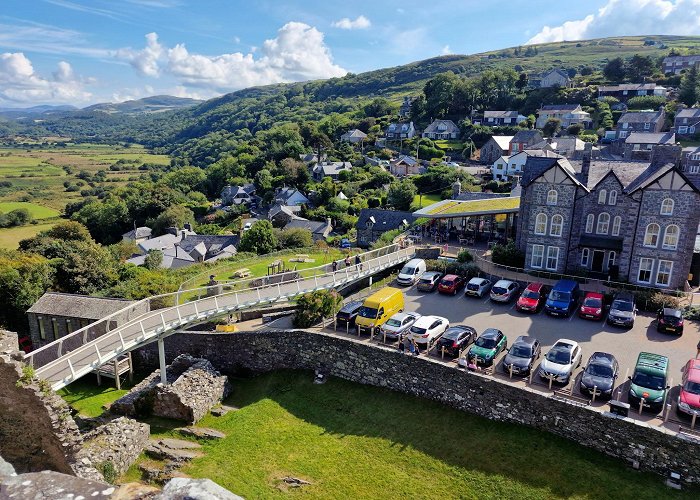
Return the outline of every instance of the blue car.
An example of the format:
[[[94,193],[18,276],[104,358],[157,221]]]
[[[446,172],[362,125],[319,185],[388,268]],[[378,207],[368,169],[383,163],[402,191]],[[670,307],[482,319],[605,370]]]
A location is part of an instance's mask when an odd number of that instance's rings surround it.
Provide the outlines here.
[[[340,243],[340,248],[351,248],[352,246],[352,245],[349,239],[343,238]]]
[[[554,316],[569,316],[576,307],[578,301],[579,289],[578,283],[572,280],[560,280],[555,285],[549,294],[545,304],[545,312]]]

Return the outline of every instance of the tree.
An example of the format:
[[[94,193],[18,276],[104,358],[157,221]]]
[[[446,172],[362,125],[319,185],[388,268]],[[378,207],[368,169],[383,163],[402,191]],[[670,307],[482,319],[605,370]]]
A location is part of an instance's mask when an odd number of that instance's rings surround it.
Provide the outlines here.
[[[447,72],[437,75],[425,84],[424,89],[426,111],[426,115],[433,118],[442,118],[448,114],[452,103],[458,78],[453,72]]]
[[[613,118],[612,113],[610,107],[608,103],[603,101],[596,102],[596,109],[594,114],[594,118],[596,123],[599,128],[608,129],[612,129],[613,125]]]
[[[581,124],[572,124],[567,128],[567,132],[568,134],[573,136],[577,136],[582,132],[583,128]]]
[[[697,66],[693,65],[683,76],[681,82],[679,93],[679,100],[688,106],[692,106],[698,102],[700,96],[699,83],[700,83]]]
[[[297,299],[297,309],[293,321],[294,326],[302,328],[306,328],[318,323],[321,319],[334,316],[340,308],[342,304],[342,297],[335,289],[329,290],[319,290],[314,292],[306,293]]]
[[[549,137],[553,137],[560,131],[561,127],[561,120],[556,118],[549,118],[542,129],[544,136]]]
[[[637,96],[632,98],[627,101],[627,107],[631,110],[658,109],[666,104],[666,98],[663,96],[650,96]]]
[[[264,193],[265,191],[269,191],[272,187],[273,176],[270,171],[266,169],[261,169],[255,176],[255,183],[256,187],[260,193]]]
[[[516,88],[520,91],[521,91],[527,86],[528,82],[528,77],[526,73],[522,72],[519,76],[517,81],[515,84]]]
[[[392,184],[389,188],[387,200],[389,204],[398,210],[409,210],[417,191],[416,187],[412,181],[408,179],[404,179],[402,182]]]
[[[364,112],[367,117],[381,117],[393,114],[395,108],[387,99],[378,97],[364,107]]]
[[[165,233],[168,228],[173,227],[182,229],[186,223],[192,224],[194,221],[194,213],[189,209],[181,205],[173,205],[161,213],[156,219],[153,228],[153,233],[156,235],[161,235]]]
[[[256,253],[260,255],[272,252],[276,249],[277,243],[271,222],[267,220],[261,220],[254,223],[248,231],[244,232],[239,245],[239,250]]]
[[[52,284],[54,271],[48,260],[38,255],[18,251],[0,250],[0,301],[3,305],[0,309],[0,323],[9,329],[21,332],[27,331],[25,311],[35,303]]]
[[[625,75],[628,80],[635,82],[642,82],[644,78],[650,76],[654,73],[656,65],[651,56],[643,56],[636,54],[628,60],[625,66]]]
[[[625,74],[625,66],[624,61],[620,56],[609,61],[605,66],[603,70],[603,74],[608,80],[616,82],[624,80]]]
[[[277,235],[278,245],[280,249],[295,248],[307,248],[313,246],[313,238],[310,230],[302,228],[293,228],[289,229],[283,230],[275,232]]]
[[[147,254],[144,259],[144,267],[150,270],[158,269],[163,261],[163,255],[162,251],[155,249],[151,249]]]

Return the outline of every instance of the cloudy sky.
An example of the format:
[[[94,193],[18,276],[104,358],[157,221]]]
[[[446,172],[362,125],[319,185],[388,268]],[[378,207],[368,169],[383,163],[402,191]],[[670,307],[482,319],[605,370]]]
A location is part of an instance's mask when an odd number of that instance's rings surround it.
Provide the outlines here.
[[[620,35],[669,34],[700,34],[700,0],[587,0],[583,2],[548,0],[473,0],[352,2],[329,0],[4,0],[0,1],[0,105],[21,107],[47,103],[83,105],[162,94],[206,98],[253,85],[324,78],[392,66],[449,53],[467,54],[525,44]]]

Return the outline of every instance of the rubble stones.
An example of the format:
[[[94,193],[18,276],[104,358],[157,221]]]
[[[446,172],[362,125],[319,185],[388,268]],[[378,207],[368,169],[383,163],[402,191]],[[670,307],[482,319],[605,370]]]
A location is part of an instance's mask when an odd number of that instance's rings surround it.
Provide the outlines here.
[[[164,486],[161,498],[171,500],[199,499],[204,500],[243,500],[243,499],[208,479],[200,479],[174,478]]]
[[[103,482],[99,482],[51,471],[42,471],[4,478],[0,488],[0,498],[35,499],[55,499],[68,498],[68,493],[72,494],[71,498],[80,497],[93,500],[108,499],[115,492],[116,488]]]
[[[150,440],[145,450],[150,457],[161,460],[167,460],[178,463],[191,460],[199,457],[203,455],[201,452],[197,451],[202,446],[197,443],[189,441],[166,438],[155,440]]]
[[[202,439],[222,439],[227,435],[215,429],[200,427],[185,427],[176,429],[180,433],[186,436],[194,437]]]
[[[220,405],[216,407],[215,407],[210,410],[210,413],[214,416],[220,417],[223,416],[232,411],[236,411],[239,409],[238,408],[230,406],[224,405]]]
[[[85,444],[79,453],[79,457],[86,457],[97,466],[106,462],[111,462],[117,474],[123,474],[136,460],[147,444],[150,436],[150,425],[125,417],[120,417],[107,422],[84,435]]]

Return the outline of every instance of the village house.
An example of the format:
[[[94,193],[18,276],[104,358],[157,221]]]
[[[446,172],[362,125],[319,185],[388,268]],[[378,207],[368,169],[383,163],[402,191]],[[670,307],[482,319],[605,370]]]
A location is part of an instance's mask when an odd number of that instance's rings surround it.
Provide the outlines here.
[[[367,138],[367,134],[358,129],[354,129],[345,133],[345,134],[341,135],[341,141],[346,142],[353,144],[360,144],[364,142]]]
[[[394,123],[390,123],[385,133],[385,138],[388,140],[394,140],[409,139],[415,137],[415,128],[413,122]]]
[[[356,225],[358,246],[362,248],[367,248],[386,232],[398,229],[405,229],[413,223],[415,218],[412,212],[397,211],[380,209],[361,209]]]
[[[423,131],[422,137],[434,140],[451,140],[458,139],[460,135],[460,128],[451,120],[445,120],[439,119],[434,121]]]
[[[190,235],[197,235],[192,229],[191,223],[185,223],[182,229],[171,227],[167,228],[165,234],[144,240],[137,244],[137,250],[139,255],[145,255],[151,251],[155,250],[164,251],[165,249],[172,248],[184,238]]]
[[[510,142],[514,136],[492,136],[484,145],[480,150],[480,163],[489,165],[494,163],[498,158],[509,154],[510,146]]]
[[[402,177],[412,175],[417,175],[423,172],[423,168],[417,160],[411,156],[403,155],[397,159],[390,161],[389,171],[393,176]]]
[[[481,124],[492,127],[499,126],[515,126],[520,123],[527,120],[527,117],[521,115],[516,111],[484,111],[484,116]]]
[[[583,153],[586,143],[577,137],[563,136],[562,137],[548,138],[531,146],[531,149],[549,150],[562,156],[572,159],[580,159]],[[594,158],[600,155],[600,150],[597,146],[593,146],[593,156]]]
[[[562,156],[550,150],[542,149],[534,149],[530,150],[525,150],[514,154],[510,156],[503,156],[496,160],[491,167],[491,172],[494,180],[503,181],[510,181],[513,176],[521,176],[528,158],[534,156],[538,157],[561,158]]]
[[[671,56],[665,57],[662,63],[662,68],[665,75],[674,74],[678,75],[693,66],[696,66],[700,64],[700,55],[685,55],[683,56]]]
[[[305,229],[310,231],[314,241],[324,241],[329,236],[333,229],[330,218],[328,218],[324,221],[313,221],[301,218],[295,218],[289,222],[284,226],[284,230],[293,229]]]
[[[620,118],[616,126],[616,132],[615,139],[621,140],[626,139],[632,132],[653,133],[657,133],[662,131],[665,119],[665,111],[663,106],[657,111],[637,111],[624,113]]]
[[[509,142],[508,154],[512,155],[526,149],[532,149],[533,145],[543,140],[542,134],[537,130],[521,130],[516,133]]]
[[[303,204],[310,205],[310,200],[302,193],[298,189],[291,187],[277,188],[275,192],[274,203],[277,204],[289,206],[298,206]]]
[[[259,198],[255,196],[256,189],[254,184],[246,184],[242,186],[236,186],[226,185],[222,190],[220,196],[222,205],[225,206],[246,204],[245,205],[257,204]]]
[[[152,234],[152,230],[148,227],[143,226],[141,227],[137,227],[130,231],[122,235],[122,240],[126,242],[132,242],[138,245],[140,243],[150,238]]]
[[[552,69],[540,75],[539,82],[539,88],[548,88],[557,86],[560,87],[569,87],[571,84],[571,79],[568,75],[566,71],[559,69]]]
[[[635,160],[650,160],[652,151],[655,146],[676,144],[675,135],[673,132],[650,133],[638,132],[632,132],[625,140],[625,145],[623,155],[624,159]]]
[[[700,185],[700,146],[683,147],[681,164],[683,172],[697,185]]]
[[[408,96],[404,96],[403,101],[399,109],[399,118],[409,118],[411,113],[411,108],[412,104],[415,99],[415,97]]]
[[[674,130],[678,136],[688,137],[700,132],[700,108],[682,108],[676,114],[674,120]]]
[[[666,97],[668,91],[666,87],[656,85],[655,83],[645,83],[641,84],[622,84],[598,87],[598,99],[602,99],[605,97],[613,97],[617,99],[621,102],[626,102],[633,97],[646,96],[655,96]]]
[[[285,227],[291,220],[304,220],[301,216],[301,205],[293,206],[275,204],[269,209],[267,218],[272,223],[273,227],[280,228]]]
[[[315,181],[322,181],[324,177],[329,177],[335,181],[339,180],[339,174],[344,171],[350,172],[353,165],[349,162],[321,162],[313,166],[312,171],[312,176]]]
[[[536,122],[536,127],[542,129],[549,119],[556,119],[560,120],[562,128],[567,128],[572,125],[577,124],[587,129],[591,128],[593,123],[590,114],[582,110],[580,104],[556,104],[552,105],[544,105],[538,112],[538,116]]]

